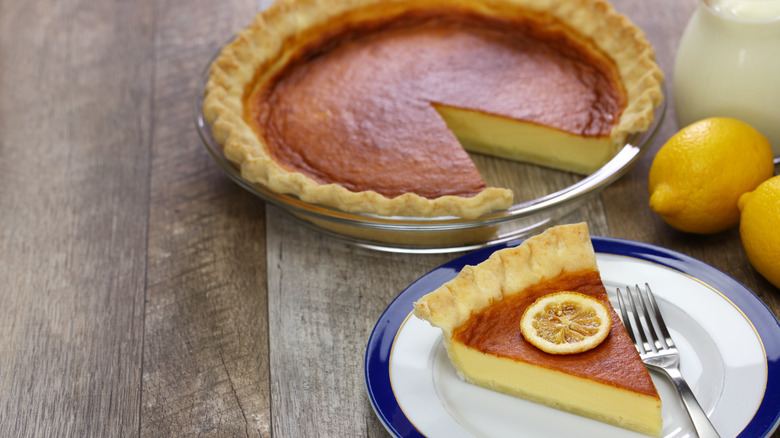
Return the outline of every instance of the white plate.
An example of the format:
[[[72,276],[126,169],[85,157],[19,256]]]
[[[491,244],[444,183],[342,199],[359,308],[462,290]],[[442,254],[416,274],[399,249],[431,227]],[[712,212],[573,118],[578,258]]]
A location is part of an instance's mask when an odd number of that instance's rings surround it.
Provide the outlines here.
[[[722,437],[761,437],[770,435],[780,420],[780,323],[755,295],[730,277],[704,263],[665,249],[630,241],[593,237],[602,278],[613,299],[615,287],[647,283],[651,285],[682,356],[682,372]],[[530,437],[575,436],[620,437],[643,436],[626,430],[481,388],[464,382],[457,375],[444,350],[441,331],[411,315],[412,303],[421,296],[454,277],[464,265],[480,263],[501,246],[466,255],[436,269],[407,288],[388,308],[378,322],[369,341],[366,356],[366,382],[374,409],[392,435],[399,437]],[[663,401],[664,437],[695,436],[687,416],[672,385],[659,374],[651,373]]]

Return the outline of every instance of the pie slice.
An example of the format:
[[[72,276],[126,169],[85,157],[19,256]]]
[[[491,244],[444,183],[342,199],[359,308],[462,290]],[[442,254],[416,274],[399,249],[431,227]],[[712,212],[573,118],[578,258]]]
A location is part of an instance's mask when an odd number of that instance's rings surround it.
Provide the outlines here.
[[[454,367],[465,380],[480,386],[653,436],[660,436],[662,431],[661,400],[648,372],[610,302],[600,276],[586,223],[553,227],[515,247],[496,251],[485,261],[475,266],[467,266],[454,279],[414,303],[414,315],[443,330],[446,349]],[[578,292],[600,300],[608,308],[613,325],[606,338],[593,349],[574,354],[548,354],[525,340],[521,331],[520,319],[527,307],[543,296],[560,291]]]
[[[603,0],[278,0],[224,48],[211,67],[202,111],[226,157],[240,167],[243,178],[274,190],[344,211],[390,216],[473,218],[512,206],[513,194],[509,189],[490,186],[465,150],[545,165],[580,173],[591,173],[615,155],[630,134],[648,129],[661,99],[662,74],[654,60],[654,51],[640,30]]]

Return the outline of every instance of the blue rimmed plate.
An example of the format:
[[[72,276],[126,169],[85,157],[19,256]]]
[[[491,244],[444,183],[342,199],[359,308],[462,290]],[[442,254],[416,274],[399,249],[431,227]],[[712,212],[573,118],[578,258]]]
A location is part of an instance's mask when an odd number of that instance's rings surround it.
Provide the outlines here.
[[[608,292],[613,295],[617,286],[650,283],[682,356],[682,372],[722,437],[765,437],[771,435],[780,422],[780,323],[762,302],[749,290],[728,275],[700,261],[673,251],[642,243],[612,238],[592,237],[599,267]],[[473,265],[486,259],[503,245],[483,249],[452,260],[420,278],[400,294],[388,307],[375,326],[368,343],[365,361],[365,377],[369,396],[375,412],[391,434],[397,437],[528,437],[569,436],[629,437],[642,435],[474,386],[460,380],[446,356],[440,331],[411,315],[413,301],[453,278],[466,264]],[[672,385],[662,376],[651,373],[663,401],[664,437],[688,437],[693,430]]]

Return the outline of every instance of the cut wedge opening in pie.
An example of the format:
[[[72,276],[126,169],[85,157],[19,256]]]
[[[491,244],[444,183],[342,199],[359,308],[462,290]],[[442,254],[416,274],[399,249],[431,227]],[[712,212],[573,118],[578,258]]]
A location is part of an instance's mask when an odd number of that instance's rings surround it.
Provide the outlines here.
[[[224,48],[211,67],[202,111],[226,157],[239,166],[243,177],[278,192],[345,211],[391,216],[472,218],[513,205],[513,193],[509,189],[489,186],[466,151],[525,161],[584,174],[594,172],[617,153],[630,133],[646,131],[661,100],[662,73],[654,61],[653,50],[640,30],[603,0],[463,0],[449,1],[427,0],[278,0]]]
[[[467,266],[452,280],[418,300],[414,305],[414,314],[442,331],[448,356],[461,377],[473,384],[618,426],[654,436],[662,434],[661,400],[649,374],[622,323],[610,303],[599,273],[586,223],[553,227],[517,246],[496,251],[485,261],[475,266]],[[590,349],[572,354],[550,354],[528,342],[522,333],[521,320],[526,310],[540,299],[561,292],[584,295],[601,303],[607,309],[611,322],[608,334]]]

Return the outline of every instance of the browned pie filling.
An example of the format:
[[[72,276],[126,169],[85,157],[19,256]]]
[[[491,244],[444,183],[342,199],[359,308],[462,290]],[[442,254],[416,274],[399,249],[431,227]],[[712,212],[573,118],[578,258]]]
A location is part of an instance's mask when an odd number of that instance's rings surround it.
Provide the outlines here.
[[[657,397],[657,392],[641,361],[629,359],[638,355],[614,310],[610,306],[613,325],[609,335],[600,345],[589,351],[568,355],[553,355],[545,353],[526,341],[520,330],[520,320],[526,307],[545,294],[566,290],[586,294],[608,303],[607,293],[597,272],[588,272],[579,274],[570,274],[535,285],[523,293],[506,298],[475,314],[452,334],[458,342],[485,353],[514,359],[598,381],[615,386]],[[620,337],[625,338],[623,342],[617,342]]]
[[[269,85],[245,96],[249,109],[245,116],[266,143],[274,159],[288,169],[308,175],[322,184],[337,183],[354,192],[372,190],[391,198],[409,192],[431,199],[445,195],[472,196],[486,188],[486,183],[435,109],[435,104],[459,107],[535,123],[585,136],[609,136],[625,105],[625,94],[619,84],[613,63],[587,41],[575,41],[563,25],[548,19],[488,18],[459,12],[418,12],[384,22],[365,23],[319,39],[299,52]]]

